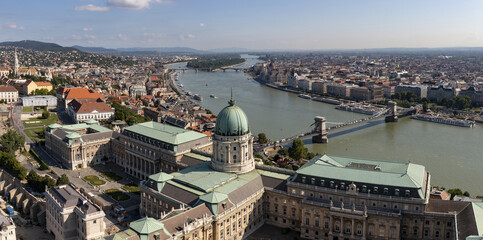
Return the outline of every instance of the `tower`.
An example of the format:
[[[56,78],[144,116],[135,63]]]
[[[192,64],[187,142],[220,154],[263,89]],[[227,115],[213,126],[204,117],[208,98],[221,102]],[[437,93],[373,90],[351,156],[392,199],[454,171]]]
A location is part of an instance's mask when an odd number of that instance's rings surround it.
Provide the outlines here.
[[[19,64],[17,53],[17,49],[15,47],[15,58],[14,65],[15,63],[14,70],[14,74],[16,78],[18,76]]]
[[[397,103],[393,101],[389,101],[388,103],[388,107],[389,111],[388,112],[388,116],[385,117],[385,121],[388,122],[397,122],[398,120],[397,107]]]
[[[325,117],[317,116],[316,116],[314,120],[315,120],[315,133],[318,135],[313,136],[312,139],[313,143],[328,143],[327,131],[326,126],[326,121]]]
[[[221,110],[218,116],[216,123],[215,131],[213,135],[213,156],[211,162],[211,167],[218,171],[234,173],[240,174],[248,172],[254,169],[255,165],[253,155],[253,138],[250,132],[247,117],[242,109],[235,105],[235,101],[231,98],[228,106]]]

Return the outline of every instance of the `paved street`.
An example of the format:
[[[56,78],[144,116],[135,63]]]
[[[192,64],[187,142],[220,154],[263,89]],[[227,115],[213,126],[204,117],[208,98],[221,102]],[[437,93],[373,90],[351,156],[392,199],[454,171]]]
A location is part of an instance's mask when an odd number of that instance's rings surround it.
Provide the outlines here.
[[[114,200],[102,192],[112,188],[119,189],[130,196],[130,199],[125,201],[119,202],[119,205],[125,208],[134,219],[139,215],[138,211],[140,200],[140,196],[129,192],[122,189],[122,186],[131,183],[138,184],[138,180],[124,173],[122,168],[111,162],[105,164],[107,165],[102,165],[102,164],[78,170],[69,170],[60,167],[61,165],[57,159],[51,155],[42,147],[34,145],[33,147],[37,153],[51,168],[54,171],[59,175],[66,174],[69,178],[70,182],[79,188],[82,188],[91,193],[99,197],[99,200],[106,206],[116,205],[118,202]],[[93,186],[83,179],[84,176],[94,175],[105,181],[106,184],[99,186]],[[122,179],[118,182],[111,182],[100,175],[101,172],[113,172],[122,177]]]

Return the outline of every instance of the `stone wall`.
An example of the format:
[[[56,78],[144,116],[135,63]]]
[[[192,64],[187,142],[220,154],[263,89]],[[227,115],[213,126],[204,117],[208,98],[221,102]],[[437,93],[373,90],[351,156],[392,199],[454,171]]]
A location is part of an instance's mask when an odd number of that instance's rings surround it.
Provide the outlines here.
[[[41,225],[45,227],[46,216],[45,207],[45,201],[41,199],[36,197],[25,189],[23,185],[20,180],[14,177],[2,169],[0,169],[0,194],[5,197],[5,200],[13,205],[17,211],[21,212],[29,216],[32,221]]]

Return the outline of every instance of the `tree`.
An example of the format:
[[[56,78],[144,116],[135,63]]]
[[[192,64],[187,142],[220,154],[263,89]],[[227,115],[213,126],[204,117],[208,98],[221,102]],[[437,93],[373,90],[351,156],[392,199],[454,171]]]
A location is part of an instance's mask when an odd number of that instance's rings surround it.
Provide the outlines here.
[[[56,182],[56,184],[57,186],[62,185],[70,184],[69,183],[69,179],[67,175],[66,174],[62,174],[61,177],[58,178]]]
[[[423,103],[423,107],[422,105],[423,109],[423,113],[424,111],[426,113],[428,109],[428,105],[426,101],[424,102]]]
[[[289,154],[288,149],[284,148],[283,148],[279,150],[278,149],[277,154],[279,154],[281,156],[288,156]]]
[[[5,152],[0,152],[0,167],[14,176],[18,177],[20,179],[25,179],[25,178],[27,174],[25,169],[18,161],[13,154]]]
[[[295,139],[293,142],[292,146],[288,149],[289,156],[294,159],[297,160],[299,160],[306,157],[308,152],[308,149],[304,147],[304,144],[302,140],[300,139]]]
[[[0,143],[2,146],[3,151],[14,154],[14,152],[23,147],[25,142],[25,138],[12,129],[10,129],[0,137]]]
[[[45,89],[37,89],[33,91],[32,91],[31,95],[47,95],[49,94],[49,90],[44,88]]]
[[[265,133],[259,133],[258,136],[258,142],[261,144],[265,144],[269,141],[268,140]]]
[[[50,113],[46,110],[44,110],[42,114],[42,118],[44,119],[48,119],[50,117]]]

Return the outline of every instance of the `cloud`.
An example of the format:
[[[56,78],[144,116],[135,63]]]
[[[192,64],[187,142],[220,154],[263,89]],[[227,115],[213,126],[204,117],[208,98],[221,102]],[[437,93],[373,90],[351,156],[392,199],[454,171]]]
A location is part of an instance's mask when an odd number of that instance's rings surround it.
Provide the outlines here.
[[[122,34],[118,34],[117,37],[119,39],[125,41],[127,40],[127,37]]]
[[[91,31],[94,29],[92,28],[83,27],[85,28],[82,29],[84,32]]]
[[[203,23],[200,23],[199,25],[200,27],[204,27],[207,26]]]
[[[87,4],[89,5],[79,6],[75,7],[75,11],[90,11],[99,12],[108,11],[109,9],[109,7],[105,6],[107,7],[100,6],[96,6],[92,4]]]
[[[21,26],[18,26],[16,23],[10,22],[9,23],[5,23],[2,27],[1,25],[0,28],[4,27],[10,29],[21,30],[25,30],[25,27]]]
[[[85,34],[83,37],[85,39],[89,40],[93,40],[97,39],[97,37],[92,35]]]
[[[72,35],[67,37],[63,38],[66,40],[80,40],[83,38],[81,36],[77,35]]]
[[[184,35],[179,35],[179,39],[182,41],[187,40],[185,39],[190,39],[195,38],[195,35],[191,34],[188,34]]]
[[[125,9],[138,10],[146,8],[149,8],[151,3],[166,4],[168,4],[172,2],[168,0],[108,0],[107,3],[108,6]]]

